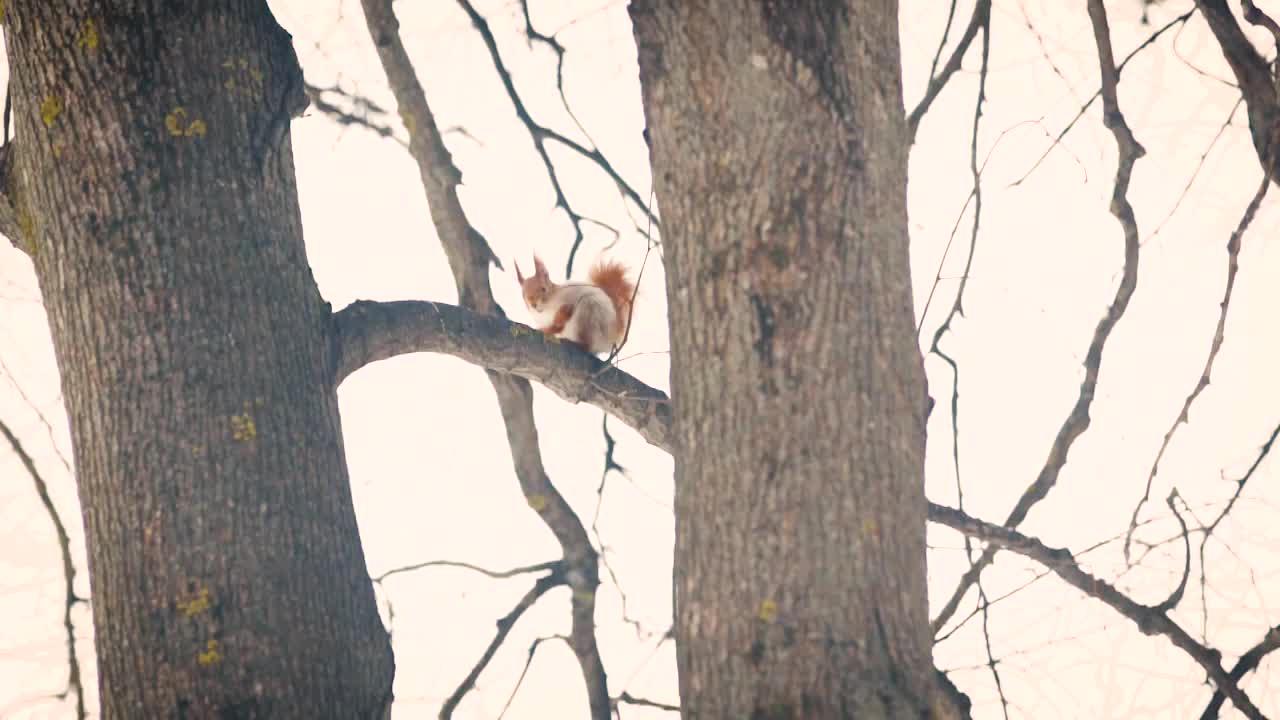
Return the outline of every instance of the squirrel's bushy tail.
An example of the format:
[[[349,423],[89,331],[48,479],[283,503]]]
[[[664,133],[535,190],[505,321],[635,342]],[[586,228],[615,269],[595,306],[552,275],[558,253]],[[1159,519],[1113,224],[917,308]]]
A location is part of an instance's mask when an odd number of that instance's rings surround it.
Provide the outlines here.
[[[600,259],[591,269],[588,276],[590,282],[603,290],[611,300],[616,312],[616,336],[612,339],[614,344],[620,343],[626,334],[636,287],[627,277],[627,267],[618,260]]]

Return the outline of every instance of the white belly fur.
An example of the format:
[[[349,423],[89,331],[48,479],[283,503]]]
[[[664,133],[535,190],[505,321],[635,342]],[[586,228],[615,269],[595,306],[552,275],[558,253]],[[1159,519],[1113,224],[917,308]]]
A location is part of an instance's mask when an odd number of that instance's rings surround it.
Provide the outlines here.
[[[573,304],[574,311],[564,329],[558,336],[581,344],[584,337],[588,337],[591,342],[587,350],[597,354],[609,352],[613,346],[613,327],[616,323],[615,312],[612,303],[605,292],[597,287],[587,284],[574,284],[563,287],[541,312],[532,313],[534,322],[540,327],[546,327],[554,321],[557,310],[564,304]]]

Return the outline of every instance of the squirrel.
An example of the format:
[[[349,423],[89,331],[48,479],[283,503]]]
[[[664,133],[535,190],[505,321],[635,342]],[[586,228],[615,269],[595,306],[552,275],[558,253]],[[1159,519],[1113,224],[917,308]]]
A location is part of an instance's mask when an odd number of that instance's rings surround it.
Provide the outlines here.
[[[627,267],[619,261],[599,259],[589,272],[587,283],[569,282],[558,284],[552,282],[544,263],[534,254],[534,275],[524,277],[517,263],[515,267],[525,303],[542,333],[572,342],[590,353],[607,353],[622,342],[627,333],[635,291],[635,284],[627,278]]]

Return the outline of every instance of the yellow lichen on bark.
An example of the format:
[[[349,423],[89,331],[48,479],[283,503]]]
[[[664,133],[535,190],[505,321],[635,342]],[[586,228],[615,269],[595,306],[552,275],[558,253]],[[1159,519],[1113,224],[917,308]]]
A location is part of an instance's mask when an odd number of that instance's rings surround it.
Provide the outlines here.
[[[187,617],[193,617],[208,611],[211,606],[210,595],[208,588],[202,588],[196,596],[189,600],[181,601],[177,604],[178,609]]]
[[[758,614],[758,618],[765,622],[771,623],[776,619],[778,607],[776,601],[770,599],[766,599],[761,604]]]
[[[233,439],[242,442],[256,438],[257,435],[256,424],[253,417],[247,410],[244,413],[231,416],[230,421],[232,428]]]
[[[40,113],[42,121],[46,127],[51,128],[60,114],[63,108],[62,101],[57,96],[49,95],[44,98],[40,107]]]
[[[100,38],[96,24],[93,19],[87,19],[82,22],[76,38],[76,47],[80,49],[84,49],[91,52],[97,49],[100,42]]]
[[[186,123],[187,111],[183,106],[176,106],[165,117],[165,128],[172,137],[203,137],[207,132],[207,125],[202,119],[196,118]]]
[[[205,651],[200,653],[197,657],[198,663],[202,666],[208,666],[219,662],[224,658],[219,649],[219,644],[217,640],[210,639],[207,643]]]

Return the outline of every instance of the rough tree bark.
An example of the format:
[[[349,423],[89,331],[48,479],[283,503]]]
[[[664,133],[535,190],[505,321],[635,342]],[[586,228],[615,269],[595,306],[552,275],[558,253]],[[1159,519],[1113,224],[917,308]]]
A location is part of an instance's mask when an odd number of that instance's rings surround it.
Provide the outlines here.
[[[631,3],[658,196],[665,223],[664,246],[670,309],[676,476],[676,624],[683,717],[710,718],[921,718],[935,713],[926,595],[923,401],[924,375],[913,327],[905,204],[908,137],[901,94],[896,1],[820,2],[810,0],[635,0]]]
[[[49,317],[69,416],[87,539],[103,718],[193,718],[380,717],[390,697],[392,659],[365,567],[348,482],[328,339],[330,314],[311,277],[303,246],[287,123],[305,97],[289,36],[276,23],[263,0],[181,3],[152,0],[8,0],[3,15],[15,110],[16,143],[7,155],[6,190],[20,229],[18,241],[32,257]]]

